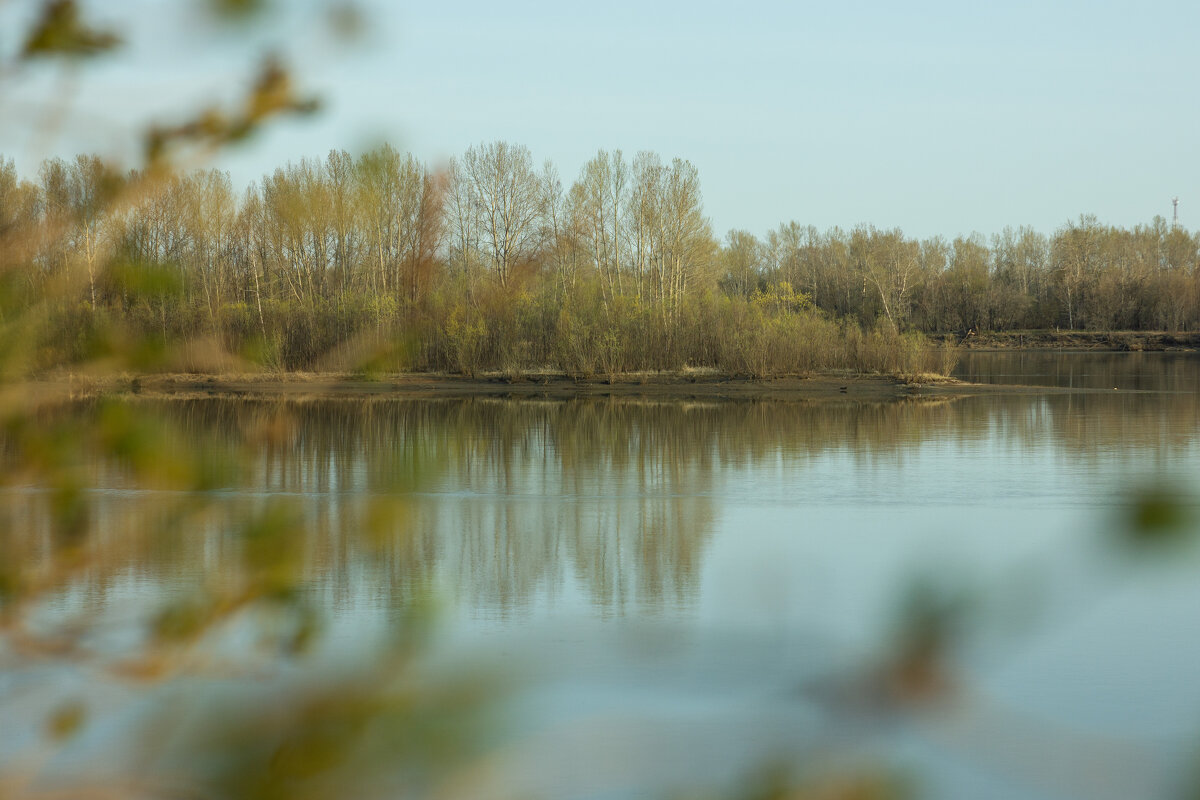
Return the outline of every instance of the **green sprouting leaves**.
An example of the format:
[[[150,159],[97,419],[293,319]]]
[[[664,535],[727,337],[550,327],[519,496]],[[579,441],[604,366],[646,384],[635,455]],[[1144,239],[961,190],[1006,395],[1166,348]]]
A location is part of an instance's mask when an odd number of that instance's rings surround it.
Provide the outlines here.
[[[292,597],[303,579],[304,519],[296,508],[282,501],[270,503],[262,510],[249,518],[241,529],[239,537],[242,549],[242,561],[249,583],[249,590],[252,594],[278,600],[286,600]]]
[[[108,275],[113,291],[136,299],[150,302],[167,300],[178,297],[183,293],[184,286],[180,270],[170,265],[124,261],[115,264],[110,268]]]
[[[237,23],[245,22],[265,11],[269,4],[266,0],[204,0],[204,5],[209,12],[219,19]]]
[[[1162,539],[1173,536],[1186,529],[1191,519],[1184,505],[1182,496],[1162,489],[1157,489],[1143,494],[1137,498],[1131,509],[1132,513],[1131,527],[1137,536],[1144,538]]]
[[[21,583],[18,565],[4,552],[5,548],[0,547],[0,624],[5,623],[5,614],[9,606],[19,595],[21,591]]]
[[[262,23],[268,15],[286,5],[270,0],[200,0],[200,4],[206,13],[220,22],[232,26],[250,26],[254,23]],[[360,37],[367,29],[366,15],[358,3],[347,0],[329,0],[323,4],[322,14],[325,29],[337,39],[343,41],[351,41]]]
[[[52,528],[57,546],[63,554],[73,559],[80,555],[88,534],[92,517],[90,505],[82,487],[72,478],[66,478],[53,488],[50,494],[50,507]]]
[[[173,786],[183,787],[196,796],[271,800],[287,798],[437,796],[436,788],[449,789],[457,769],[477,754],[486,730],[486,715],[495,696],[493,685],[472,672],[429,679],[419,674],[408,655],[383,648],[363,651],[356,660],[358,668],[328,672],[318,680],[297,680],[285,675],[253,692],[224,692],[218,687],[202,687],[176,695],[177,702],[157,706],[138,743],[145,775],[170,775]],[[450,790],[442,796],[462,796]]]
[[[77,700],[69,700],[56,707],[50,714],[46,721],[46,734],[55,741],[62,741],[73,737],[83,726],[87,718],[87,710],[85,705]]]
[[[263,63],[239,109],[231,113],[215,107],[205,108],[180,125],[153,127],[145,134],[144,147],[146,163],[152,168],[162,167],[168,160],[174,148],[182,146],[194,146],[213,150],[248,139],[268,120],[283,114],[309,115],[320,109],[319,101],[312,97],[304,97],[297,92],[291,73],[278,57],[270,56]]]
[[[812,764],[798,770],[794,764],[782,761],[764,763],[743,777],[734,788],[723,794],[704,794],[697,797],[723,797],[729,800],[900,800],[917,796],[911,776],[897,770],[888,770],[865,764],[849,768],[845,764],[831,768],[825,764]]]
[[[160,643],[172,643],[188,641],[197,637],[208,627],[215,618],[216,604],[206,597],[187,597],[167,605],[161,609],[151,622],[150,629],[156,641]]]
[[[1197,522],[1195,509],[1186,493],[1166,484],[1156,484],[1134,491],[1129,497],[1123,508],[1123,518],[1119,520],[1115,530],[1118,543],[1137,552],[1156,552],[1181,546],[1193,540],[1197,532]]]
[[[215,448],[196,448],[183,441],[172,427],[134,402],[111,400],[102,404],[95,421],[96,454],[101,459],[122,466],[139,485],[190,492],[211,490],[227,483],[235,471],[235,464],[231,454],[223,454]]]
[[[949,659],[968,627],[967,623],[972,604],[969,592],[964,588],[947,584],[944,580],[928,577],[918,577],[906,587],[899,599],[891,649],[885,664],[885,679],[892,699],[897,701],[934,699],[952,686],[947,669]]]
[[[113,33],[92,28],[82,20],[77,3],[72,0],[50,0],[43,5],[41,16],[22,47],[21,59],[29,59],[51,56],[59,56],[77,58],[94,56],[115,49],[122,41]]]
[[[5,255],[0,255],[0,320],[7,320],[30,306],[34,300],[34,295],[27,281],[22,281],[19,272],[15,269],[10,269],[5,262]],[[0,328],[0,340],[9,338],[5,329]],[[4,237],[0,236],[0,241],[8,242]]]

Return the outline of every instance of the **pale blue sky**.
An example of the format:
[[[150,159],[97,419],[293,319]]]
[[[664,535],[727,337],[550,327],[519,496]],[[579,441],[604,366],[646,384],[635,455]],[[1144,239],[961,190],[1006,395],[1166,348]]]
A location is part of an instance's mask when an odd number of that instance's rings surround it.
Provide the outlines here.
[[[332,147],[356,150],[384,138],[434,164],[482,140],[504,139],[528,145],[536,160],[553,159],[567,184],[598,148],[650,149],[691,160],[700,170],[707,211],[719,235],[736,226],[761,234],[784,220],[848,228],[862,221],[920,236],[996,232],[1008,225],[1030,224],[1046,233],[1084,212],[1127,227],[1170,212],[1170,197],[1179,194],[1181,223],[1200,228],[1200,45],[1200,4],[1193,2],[846,3],[842,4],[613,2],[577,6],[547,1],[396,3],[379,0],[367,6],[372,26],[364,40],[343,48],[304,17],[310,1],[285,3],[257,40],[285,50],[328,103],[321,117],[282,125],[221,162],[241,184],[292,158],[323,155]],[[122,153],[130,119],[167,118],[203,99],[235,96],[253,62],[254,44],[201,22],[183,1],[116,0],[86,4],[93,15],[131,22],[131,51],[80,78],[62,125],[33,96],[63,84],[42,70],[9,75],[0,86],[0,150],[28,169],[47,153]],[[26,0],[0,0],[0,46],[10,55]]]

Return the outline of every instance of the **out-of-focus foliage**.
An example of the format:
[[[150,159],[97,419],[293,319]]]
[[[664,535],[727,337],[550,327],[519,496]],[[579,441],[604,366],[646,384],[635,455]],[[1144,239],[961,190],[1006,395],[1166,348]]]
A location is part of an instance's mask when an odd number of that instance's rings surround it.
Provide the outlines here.
[[[51,0],[43,4],[41,16],[27,38],[21,52],[21,57],[25,59],[52,56],[80,57],[93,56],[116,48],[120,43],[120,38],[112,32],[98,30],[90,26],[81,19],[80,11],[75,0]]]
[[[145,141],[145,158],[150,169],[161,169],[176,146],[201,146],[207,153],[250,137],[264,123],[281,114],[311,114],[318,110],[319,104],[315,98],[298,97],[290,73],[276,58],[268,58],[263,64],[241,108],[230,114],[216,107],[205,108],[190,120],[172,127],[154,127],[147,133]]]
[[[268,0],[207,0],[206,4],[217,17],[237,22],[244,22],[255,15],[262,13],[270,4]]]
[[[294,500],[223,506],[221,492],[236,483],[255,448],[294,436],[290,414],[274,415],[245,432],[245,445],[216,450],[184,435],[173,421],[127,401],[87,393],[86,381],[176,364],[181,352],[222,354],[181,319],[166,319],[192,300],[179,249],[129,247],[139,214],[178,199],[175,158],[213,152],[246,137],[284,114],[315,110],[281,61],[268,57],[241,105],[230,113],[211,107],[180,124],[147,131],[145,167],[126,173],[96,156],[46,161],[35,185],[17,178],[12,162],[0,157],[0,491],[0,660],[11,675],[36,677],[42,695],[16,719],[5,719],[0,758],[0,797],[56,796],[383,797],[429,795],[473,753],[495,693],[491,675],[423,667],[426,637],[436,613],[420,580],[395,606],[384,634],[355,635],[332,647],[329,609],[313,598],[305,555],[320,539],[319,522]],[[61,605],[81,587],[106,585],[215,528],[236,558],[237,568],[217,575],[201,567],[121,627],[130,638],[115,647],[105,641],[108,622],[96,607]],[[119,49],[122,33],[99,30],[88,23],[86,9],[71,0],[47,0],[40,8],[16,58],[70,61]],[[228,235],[228,186],[211,175],[186,202],[201,202],[183,215],[196,230],[214,223],[218,238],[206,262],[215,271],[230,252],[219,240]],[[368,549],[401,534],[406,523],[394,513],[371,514],[354,533]],[[92,734],[103,737],[105,768],[62,769],[63,754]],[[27,381],[44,356],[62,347],[76,378],[56,385]],[[115,517],[98,474],[146,498],[136,515]],[[266,3],[212,2],[211,10],[237,24],[258,25]],[[346,34],[362,22],[353,6],[334,4],[316,17],[336,19]],[[128,718],[112,712],[129,687],[140,699]],[[13,726],[29,726],[33,737],[12,739]],[[136,394],[137,377],[122,385]],[[213,297],[214,313],[228,297]]]
[[[125,398],[77,398],[87,378],[163,369],[314,368],[525,372],[550,367],[580,377],[700,365],[754,377],[843,369],[919,375],[949,372],[955,351],[931,348],[915,331],[1024,325],[1183,327],[1196,324],[1196,238],[1160,224],[1125,232],[1082,220],[1047,238],[1025,231],[996,238],[991,249],[974,240],[919,242],[870,228],[824,233],[784,226],[761,243],[743,232],[718,245],[705,218],[697,170],[683,159],[599,152],[566,192],[551,165],[538,172],[524,147],[500,143],[474,147],[442,175],[388,148],[281,167],[241,199],[222,173],[172,171],[180,151],[210,152],[240,141],[283,114],[312,112],[316,106],[281,62],[267,57],[244,100],[231,111],[214,107],[144,134],[146,164],[126,174],[95,156],[46,161],[33,184],[0,158],[0,485],[30,494],[35,513],[6,515],[0,533],[0,652],[23,669],[63,668],[92,692],[49,703],[27,758],[0,753],[0,796],[189,795],[255,798],[433,795],[472,757],[486,733],[494,687],[485,675],[428,669],[423,643],[435,613],[414,551],[422,547],[399,496],[439,467],[415,448],[372,473],[383,496],[336,538],[295,497],[223,507],[215,501],[253,465],[258,448],[280,447],[298,434],[294,414],[278,408],[245,429],[245,445],[224,450],[198,446],[177,423]],[[963,630],[959,600],[924,587],[900,606],[897,638],[870,675],[851,687],[896,707],[942,697],[953,684],[953,649]],[[77,587],[103,585],[214,527],[228,570],[214,575],[198,564],[168,600],[139,619],[138,637],[114,650],[101,637],[101,621],[65,602]],[[394,599],[384,638],[343,651],[336,622],[312,592],[312,550],[332,544],[373,554],[386,569],[411,572],[408,592]],[[120,35],[91,27],[72,0],[44,3],[18,59],[88,57],[118,48]],[[116,778],[54,774],[55,757],[90,731],[101,709],[130,684],[151,699],[126,727],[112,729]],[[749,797],[891,797],[898,784],[875,774],[830,775],[788,771],[745,782]],[[643,543],[647,560],[664,541],[675,548],[676,574],[649,560],[644,591],[679,591],[699,567],[693,532],[704,520],[664,517],[661,541]],[[1190,531],[1188,514],[1174,495],[1150,492],[1133,503],[1130,543],[1149,546]],[[114,526],[106,492],[152,492],[144,513]],[[267,3],[215,0],[210,6],[224,18],[255,25]],[[363,26],[353,6],[335,5],[330,19],[348,34]],[[66,383],[27,381],[56,367],[70,371]],[[586,441],[592,430],[582,423],[563,435]],[[98,488],[98,471],[115,481]]]
[[[1195,509],[1189,506],[1187,493],[1168,485],[1145,486],[1131,495],[1126,504],[1127,517],[1117,527],[1121,542],[1136,552],[1141,551],[1159,552],[1165,548],[1172,549],[1189,541],[1197,526]]]

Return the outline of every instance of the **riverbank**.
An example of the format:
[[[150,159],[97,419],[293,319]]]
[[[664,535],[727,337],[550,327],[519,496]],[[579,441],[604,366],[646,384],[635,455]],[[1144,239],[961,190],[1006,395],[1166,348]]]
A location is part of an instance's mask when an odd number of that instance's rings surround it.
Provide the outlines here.
[[[696,399],[773,399],[883,401],[908,397],[945,397],[985,394],[1096,392],[1091,389],[969,383],[941,376],[923,375],[913,380],[890,375],[832,374],[755,379],[698,371],[686,372],[625,374],[606,379],[578,379],[551,373],[519,376],[485,375],[471,377],[447,374],[417,373],[384,375],[369,379],[346,373],[232,374],[208,375],[182,374],[90,377],[62,376],[30,383],[28,396],[44,399],[85,399],[103,396],[132,396],[168,399],[220,398],[265,399],[313,399],[369,397],[423,398],[510,397],[565,399],[580,397],[630,397]]]
[[[1182,333],[1131,331],[1081,331],[1034,330],[1028,331],[980,332],[962,336],[958,334],[926,334],[930,341],[952,345],[974,350],[996,350],[1047,349],[1121,352],[1154,351],[1187,351],[1200,350],[1200,332]]]

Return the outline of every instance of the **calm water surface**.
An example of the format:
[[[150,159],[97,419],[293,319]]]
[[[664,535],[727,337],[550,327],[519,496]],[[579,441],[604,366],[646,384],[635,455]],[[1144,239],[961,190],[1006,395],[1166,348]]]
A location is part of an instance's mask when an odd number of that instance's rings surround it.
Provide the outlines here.
[[[1103,353],[1042,350],[1019,352],[983,352],[967,350],[963,354],[955,374],[959,378],[975,382],[1082,388],[1180,392],[1200,392],[1200,373],[1196,370],[1197,354],[1185,352],[1149,352]]]
[[[1110,546],[1132,496],[1155,484],[1200,496],[1200,359],[1191,354],[968,354],[959,371],[970,380],[1126,391],[855,403],[467,399],[281,402],[187,401],[148,405],[219,455],[248,446],[251,467],[214,493],[216,512],[136,560],[121,551],[120,531],[155,517],[166,498],[97,465],[88,478],[98,517],[114,543],[91,581],[60,601],[102,609],[101,646],[120,648],[144,608],[205,581],[232,579],[230,519],[263,503],[284,503],[312,522],[302,565],[310,598],[333,618],[331,647],[351,646],[432,585],[442,604],[435,659],[478,660],[520,677],[507,757],[475,787],[478,796],[663,796],[680,788],[727,785],[765,759],[828,751],[910,773],[921,797],[1167,797],[1200,741],[1200,558],[1186,551],[1147,565]],[[856,681],[890,640],[904,593],[920,583],[957,593],[966,619],[954,655],[964,700],[943,712],[879,716],[843,706],[835,687]],[[26,556],[35,566],[47,495],[37,487],[17,487],[5,496],[9,525],[32,532]],[[391,522],[367,544],[359,534],[382,508]]]

